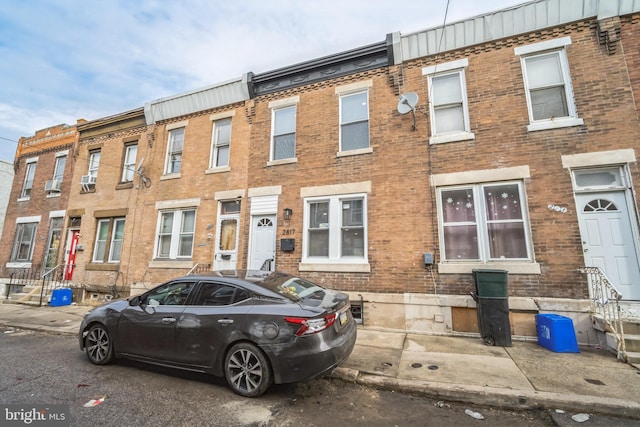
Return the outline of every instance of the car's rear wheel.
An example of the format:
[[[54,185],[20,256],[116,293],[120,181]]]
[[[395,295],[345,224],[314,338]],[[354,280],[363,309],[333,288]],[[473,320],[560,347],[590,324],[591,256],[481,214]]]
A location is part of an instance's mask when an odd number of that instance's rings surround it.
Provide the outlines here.
[[[105,326],[97,324],[90,328],[85,339],[85,347],[87,356],[91,362],[97,365],[103,365],[113,361],[113,343],[109,333]]]
[[[256,397],[262,394],[271,386],[273,379],[270,364],[263,352],[253,344],[244,342],[236,344],[229,350],[225,359],[225,376],[229,385],[234,392],[245,397]]]

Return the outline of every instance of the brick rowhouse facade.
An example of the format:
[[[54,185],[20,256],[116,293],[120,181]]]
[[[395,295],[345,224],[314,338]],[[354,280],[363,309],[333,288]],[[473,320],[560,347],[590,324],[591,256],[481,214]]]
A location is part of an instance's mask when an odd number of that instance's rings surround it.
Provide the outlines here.
[[[362,305],[367,325],[422,332],[459,333],[476,332],[473,269],[507,270],[512,334],[535,336],[534,314],[548,312],[563,313],[574,319],[580,343],[593,343],[586,277],[577,270],[585,265],[586,203],[621,196],[632,237],[638,235],[637,203],[633,184],[640,179],[635,149],[639,132],[637,96],[640,91],[640,55],[637,51],[639,11],[611,15],[578,11],[559,19],[548,1],[542,0],[436,29],[406,35],[389,34],[384,42],[229,82],[148,103],[145,108],[81,125],[67,219],[69,227],[79,231],[83,250],[78,255],[74,282],[90,289],[119,287],[134,294],[195,268],[276,268],[349,293],[353,302]],[[125,221],[118,261],[95,249],[114,235],[107,222]],[[127,147],[137,140],[136,171],[130,183],[121,182]],[[559,80],[540,88],[536,78],[536,63],[557,66]],[[89,172],[91,152],[101,151],[98,178],[88,189],[79,184]],[[413,111],[398,111],[404,95],[417,94]],[[547,104],[556,105],[561,87],[563,112],[544,115]],[[547,22],[528,22],[533,7],[544,11]],[[614,174],[614,186],[584,184]],[[357,125],[357,146],[350,147],[349,128]],[[459,114],[459,128],[442,132]],[[105,227],[106,239],[97,239],[99,227]],[[448,35],[441,45],[436,42],[441,31]],[[444,97],[432,88],[448,88]],[[455,212],[472,212],[462,220]]]
[[[33,268],[40,273],[64,262],[63,249],[65,240],[63,236],[64,222],[73,173],[73,163],[70,159],[73,148],[78,139],[77,126],[86,121],[79,118],[77,125],[58,125],[37,131],[34,136],[19,138],[14,165],[15,172],[7,209],[0,248],[2,276],[7,278],[13,273],[21,270]],[[18,251],[14,244],[18,228],[25,228],[22,241],[23,251]],[[51,224],[57,228],[56,234],[52,236]],[[32,171],[28,178],[27,173],[28,168]],[[33,229],[25,230],[33,224]]]

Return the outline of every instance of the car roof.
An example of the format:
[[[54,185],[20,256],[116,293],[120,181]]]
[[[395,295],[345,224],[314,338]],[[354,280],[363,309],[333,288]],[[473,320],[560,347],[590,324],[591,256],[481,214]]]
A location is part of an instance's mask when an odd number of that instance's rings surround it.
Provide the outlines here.
[[[282,298],[282,295],[261,284],[265,278],[276,275],[282,280],[288,278],[295,277],[288,274],[280,272],[275,272],[260,270],[245,270],[237,269],[235,270],[223,270],[199,272],[198,273],[184,276],[173,279],[174,280],[207,281],[214,279],[217,282],[239,285],[251,291],[266,295]]]

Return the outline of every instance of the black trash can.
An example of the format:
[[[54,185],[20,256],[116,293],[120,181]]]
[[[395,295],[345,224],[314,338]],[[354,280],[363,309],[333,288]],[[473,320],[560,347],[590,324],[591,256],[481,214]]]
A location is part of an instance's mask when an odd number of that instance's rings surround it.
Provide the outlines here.
[[[508,294],[508,272],[503,270],[473,270],[473,274],[476,291],[474,297],[477,304],[477,308],[478,324],[481,336],[485,344],[507,347],[512,345],[509,315]]]

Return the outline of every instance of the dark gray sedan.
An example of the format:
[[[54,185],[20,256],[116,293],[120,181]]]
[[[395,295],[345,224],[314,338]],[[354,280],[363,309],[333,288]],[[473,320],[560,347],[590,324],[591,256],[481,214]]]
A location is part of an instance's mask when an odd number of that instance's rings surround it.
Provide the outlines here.
[[[261,395],[274,383],[288,383],[311,379],[327,374],[349,356],[356,342],[357,326],[351,314],[348,295],[323,288],[309,281],[283,273],[233,270],[213,272],[177,278],[133,298],[114,301],[93,310],[83,318],[79,335],[80,347],[94,364],[103,365],[118,357],[206,373],[225,377],[232,390],[242,396],[253,397]]]

